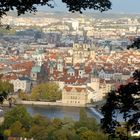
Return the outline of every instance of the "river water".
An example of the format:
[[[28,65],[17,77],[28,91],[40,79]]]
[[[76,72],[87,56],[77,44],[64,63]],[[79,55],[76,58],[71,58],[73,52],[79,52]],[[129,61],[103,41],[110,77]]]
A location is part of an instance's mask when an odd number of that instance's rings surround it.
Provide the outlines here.
[[[71,118],[71,119],[75,120],[79,120],[79,117],[80,107],[68,107],[52,106],[25,106],[28,112],[32,115],[39,114],[43,116],[47,117],[51,119],[56,118],[61,118],[61,119],[65,117]],[[86,110],[86,114],[87,112],[88,117],[94,117],[99,123],[99,119],[93,112],[92,113],[90,109],[86,108],[85,108]]]

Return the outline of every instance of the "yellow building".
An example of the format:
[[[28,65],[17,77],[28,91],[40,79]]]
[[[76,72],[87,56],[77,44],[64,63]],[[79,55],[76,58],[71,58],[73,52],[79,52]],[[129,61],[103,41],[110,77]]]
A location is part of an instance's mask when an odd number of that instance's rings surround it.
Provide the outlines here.
[[[88,93],[89,93],[86,87],[80,86],[65,86],[62,93],[62,103],[67,105],[70,106],[83,106],[87,104],[88,102]]]

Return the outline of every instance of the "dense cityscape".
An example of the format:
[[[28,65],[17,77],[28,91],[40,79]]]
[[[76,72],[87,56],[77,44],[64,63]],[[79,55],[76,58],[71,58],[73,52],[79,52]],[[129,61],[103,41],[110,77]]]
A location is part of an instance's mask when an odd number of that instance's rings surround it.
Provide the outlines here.
[[[113,18],[93,17],[87,18],[87,16],[81,15],[73,15],[76,17],[71,17],[71,15],[62,13],[59,17],[57,13],[39,13],[32,18],[28,15],[23,17],[6,16],[8,17],[3,18],[2,23],[6,23],[11,26],[12,29],[8,30],[9,33],[1,33],[0,41],[1,45],[0,50],[0,73],[3,74],[2,80],[6,81],[7,80],[14,85],[14,91],[15,93],[21,90],[29,95],[33,87],[39,84],[51,81],[57,83],[62,91],[62,102],[66,105],[78,105],[78,106],[97,101],[102,100],[107,93],[119,87],[119,85],[126,84],[130,81],[134,71],[140,67],[140,52],[137,50],[127,49],[128,45],[132,44],[132,40],[136,35],[140,34],[140,24],[138,16],[126,15],[113,15],[119,18]]]
[[[4,105],[14,106],[15,104],[32,105],[43,105],[81,107],[87,107],[98,118],[102,119],[102,115],[100,112],[100,106],[104,103],[109,92],[117,90],[123,85],[126,85],[133,82],[134,80],[133,76],[135,71],[140,68],[140,50],[135,48],[127,49],[133,42],[135,38],[140,36],[140,14],[94,14],[89,13],[83,14],[74,14],[59,12],[38,12],[36,15],[28,14],[18,17],[12,12],[0,20],[3,26],[0,29],[0,74],[1,84],[8,82],[8,84],[13,86],[13,90],[9,89],[10,92],[8,101],[4,101]],[[42,132],[39,128],[35,129],[31,128],[30,136],[24,132],[25,134],[19,132],[19,136],[32,138],[38,137],[34,140],[56,140],[62,132],[52,135],[52,131],[61,126],[64,128],[70,127],[72,130],[70,137],[64,140],[97,140],[101,137],[101,140],[106,140],[107,138],[104,133],[99,134],[99,126],[91,119],[87,119],[87,115],[83,120],[81,113],[85,112],[82,110],[80,115],[81,122],[73,123],[67,120],[59,120],[49,121],[37,116],[29,119],[33,119],[32,127],[36,127],[36,121],[40,119],[41,128],[47,130]],[[9,127],[19,129],[14,126],[10,127],[9,121],[5,122],[6,128],[6,135],[9,136]],[[91,135],[95,129],[98,131],[94,136],[87,139],[84,135]],[[40,139],[41,135],[37,136],[35,131],[41,131],[44,138]],[[43,126],[43,122],[47,125],[47,129]],[[90,127],[90,123],[95,126]],[[13,128],[13,132],[12,134],[16,133]],[[19,111],[15,106],[15,110]],[[21,106],[20,110],[24,110]],[[59,140],[63,140],[61,136]],[[20,126],[17,121],[17,126]],[[14,113],[10,115],[17,115]],[[89,122],[87,125],[85,121]],[[87,134],[81,132],[88,132]],[[50,128],[52,124],[53,128]],[[93,109],[94,106],[96,110]]]

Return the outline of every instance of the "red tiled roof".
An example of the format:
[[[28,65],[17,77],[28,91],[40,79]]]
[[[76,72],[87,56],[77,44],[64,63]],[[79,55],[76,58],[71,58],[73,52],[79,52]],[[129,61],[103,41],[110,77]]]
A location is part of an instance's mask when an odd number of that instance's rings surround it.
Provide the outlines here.
[[[2,80],[11,81],[12,80],[16,80],[18,77],[15,75],[4,75],[2,78]]]
[[[64,89],[68,92],[70,92],[72,89],[72,87],[69,87],[65,86]]]
[[[77,92],[82,92],[83,90],[86,91],[86,88],[76,87],[75,90],[76,88]]]
[[[64,89],[68,92],[69,92],[73,89],[76,89],[77,92],[81,92],[84,91],[85,93],[86,89],[87,88],[81,87],[73,87],[65,86]]]
[[[13,63],[12,68],[16,70],[19,69],[31,69],[34,64],[32,61],[28,61],[30,62],[24,62],[16,64],[14,64]]]

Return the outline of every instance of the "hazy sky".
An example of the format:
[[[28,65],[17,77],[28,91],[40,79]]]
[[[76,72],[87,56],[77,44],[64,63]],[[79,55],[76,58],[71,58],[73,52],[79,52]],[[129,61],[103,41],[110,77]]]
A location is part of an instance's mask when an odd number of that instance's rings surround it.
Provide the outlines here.
[[[116,12],[114,13],[118,12],[121,13],[119,12],[128,13],[140,13],[140,0],[111,0],[112,2],[112,10],[108,11],[111,12]],[[54,0],[55,2],[55,8],[51,9],[45,6],[41,7],[39,7],[39,10],[59,11],[67,11],[66,9],[66,5],[61,2],[61,0]]]

